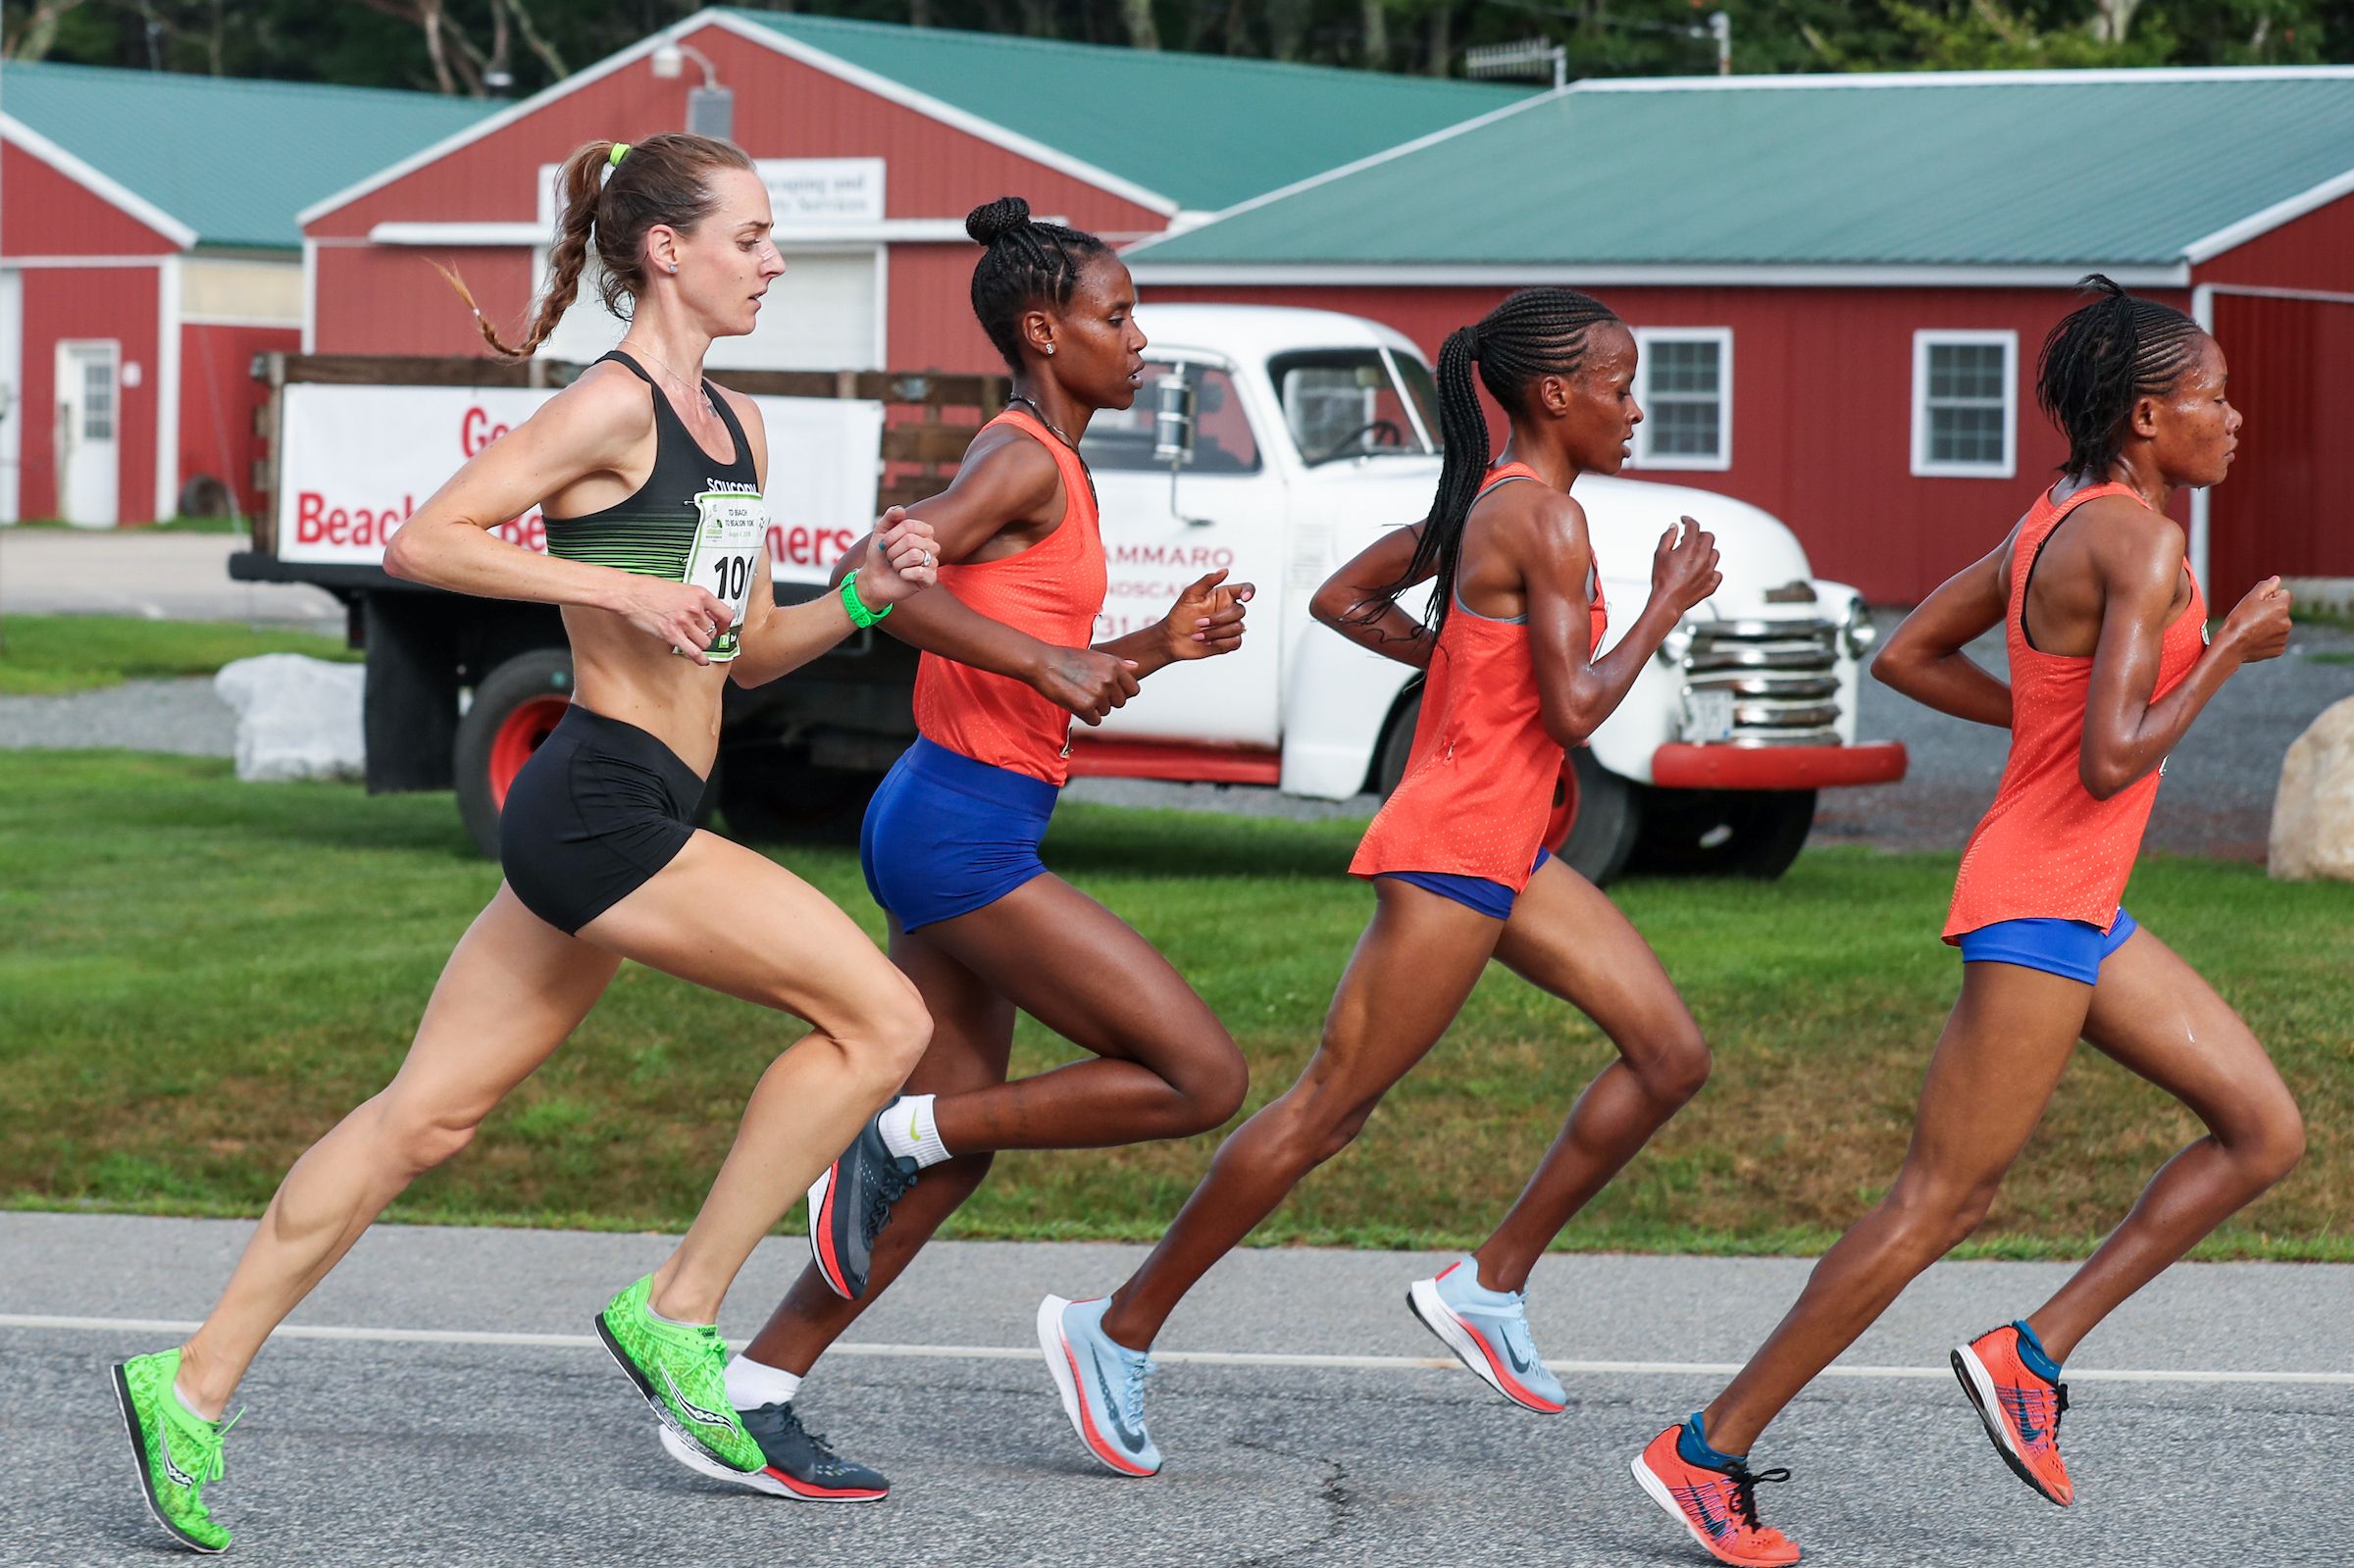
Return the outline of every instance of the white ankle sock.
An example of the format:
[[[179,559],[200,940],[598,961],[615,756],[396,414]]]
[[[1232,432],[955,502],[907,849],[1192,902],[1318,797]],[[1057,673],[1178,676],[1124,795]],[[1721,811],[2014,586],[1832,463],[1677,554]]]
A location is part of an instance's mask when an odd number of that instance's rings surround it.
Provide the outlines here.
[[[730,1403],[740,1410],[750,1410],[773,1404],[789,1402],[796,1395],[803,1379],[799,1376],[750,1359],[740,1352],[730,1360],[725,1371],[725,1388]]]
[[[881,1114],[879,1125],[886,1145],[896,1157],[916,1159],[919,1168],[929,1167],[951,1157],[939,1136],[934,1114],[936,1095],[906,1095]]]

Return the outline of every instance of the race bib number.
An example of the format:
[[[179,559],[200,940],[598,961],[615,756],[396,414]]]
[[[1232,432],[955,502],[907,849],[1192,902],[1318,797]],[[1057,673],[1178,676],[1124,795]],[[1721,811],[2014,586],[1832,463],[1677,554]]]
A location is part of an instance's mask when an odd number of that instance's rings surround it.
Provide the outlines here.
[[[769,520],[760,494],[709,491],[697,495],[698,522],[683,581],[707,589],[730,607],[732,618],[728,626],[703,652],[714,662],[732,661],[740,651],[740,632],[749,586],[766,539]]]

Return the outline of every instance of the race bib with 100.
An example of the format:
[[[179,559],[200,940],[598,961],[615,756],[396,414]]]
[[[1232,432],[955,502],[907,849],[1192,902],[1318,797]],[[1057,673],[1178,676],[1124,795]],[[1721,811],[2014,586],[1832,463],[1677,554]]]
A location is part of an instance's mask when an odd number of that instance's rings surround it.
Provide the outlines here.
[[[695,536],[687,561],[684,582],[705,588],[730,606],[732,621],[703,652],[714,662],[732,661],[740,652],[740,632],[748,589],[766,539],[769,523],[762,496],[752,493],[706,490],[695,497],[698,515]]]

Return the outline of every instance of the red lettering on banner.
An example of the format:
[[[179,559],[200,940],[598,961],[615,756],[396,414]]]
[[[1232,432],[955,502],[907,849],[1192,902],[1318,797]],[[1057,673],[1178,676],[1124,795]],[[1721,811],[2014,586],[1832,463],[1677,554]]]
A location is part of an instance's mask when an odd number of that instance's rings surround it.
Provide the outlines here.
[[[332,507],[321,492],[299,491],[296,499],[295,543],[352,548],[382,548],[415,511],[414,496],[404,495],[398,508]]]
[[[1234,566],[1234,555],[1230,548],[1205,545],[1176,545],[1121,544],[1113,547],[1109,555],[1113,566],[1151,566],[1192,569],[1204,572]]]
[[[486,410],[478,406],[468,407],[461,420],[460,442],[462,454],[470,459],[508,431],[509,427],[503,424],[492,424],[490,417]]]
[[[831,567],[860,536],[855,531],[837,528],[814,528],[797,525],[790,528],[772,523],[767,537],[772,560],[779,565]]]
[[[504,541],[537,553],[546,553],[546,534],[544,519],[538,510],[534,511],[497,526],[493,532]]]

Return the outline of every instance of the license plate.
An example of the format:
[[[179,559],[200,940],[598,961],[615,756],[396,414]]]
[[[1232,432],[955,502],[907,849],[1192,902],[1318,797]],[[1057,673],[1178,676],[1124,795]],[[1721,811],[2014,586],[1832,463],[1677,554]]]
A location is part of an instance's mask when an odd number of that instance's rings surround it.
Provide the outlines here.
[[[1718,742],[1731,738],[1733,719],[1733,698],[1731,692],[1710,689],[1687,690],[1684,696],[1682,738],[1689,743]]]

